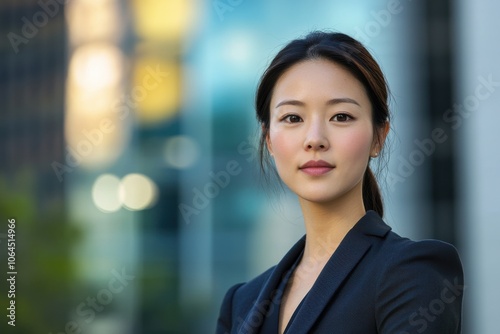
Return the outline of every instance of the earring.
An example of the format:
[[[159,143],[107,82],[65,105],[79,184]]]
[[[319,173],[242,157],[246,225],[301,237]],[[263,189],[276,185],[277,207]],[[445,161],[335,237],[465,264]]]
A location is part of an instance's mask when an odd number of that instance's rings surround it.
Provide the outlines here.
[[[378,157],[378,152],[375,152],[373,155],[373,157]]]

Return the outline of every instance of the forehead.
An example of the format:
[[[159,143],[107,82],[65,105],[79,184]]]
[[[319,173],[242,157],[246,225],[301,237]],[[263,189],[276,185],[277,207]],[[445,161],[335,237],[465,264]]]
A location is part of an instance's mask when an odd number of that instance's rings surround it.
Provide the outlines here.
[[[295,64],[285,71],[277,81],[273,90],[273,94],[271,100],[272,106],[280,102],[276,100],[285,98],[316,101],[319,100],[329,100],[333,98],[343,98],[348,97],[357,100],[362,106],[369,107],[370,103],[364,87],[360,81],[350,72],[343,66],[332,61],[320,58],[303,61]]]

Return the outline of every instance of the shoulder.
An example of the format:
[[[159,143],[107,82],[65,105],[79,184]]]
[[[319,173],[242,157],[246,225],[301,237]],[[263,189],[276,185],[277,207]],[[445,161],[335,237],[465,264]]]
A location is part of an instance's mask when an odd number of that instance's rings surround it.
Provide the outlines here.
[[[461,285],[463,281],[463,270],[461,261],[458,252],[454,246],[445,242],[436,240],[429,240],[415,241],[401,237],[395,233],[391,232],[388,236],[382,252],[384,258],[384,262],[379,272],[378,279],[379,292],[385,292],[384,288],[407,289],[411,292],[415,292],[431,295],[439,294],[441,289],[451,282],[456,282],[456,285]]]
[[[390,232],[383,247],[383,253],[385,257],[385,269],[395,268],[413,271],[416,270],[424,270],[424,272],[432,272],[444,274],[454,274],[462,276],[462,264],[457,249],[452,245],[442,241],[429,239],[427,240],[415,241],[401,237],[394,232]]]
[[[260,292],[275,268],[274,266],[258,276],[245,283],[239,283],[229,288],[225,295],[220,309],[216,333],[229,333],[231,328],[233,328],[234,323],[238,321],[237,317],[247,313],[252,307]]]
[[[454,246],[448,243],[442,241],[430,239],[420,241],[416,241],[403,237],[399,235],[391,229],[375,211],[368,210],[364,218],[354,227],[364,236],[375,237],[377,241],[372,244],[376,245],[375,251],[378,255],[383,258],[383,263],[389,265],[394,262],[397,262],[414,259],[426,260],[432,262],[439,262],[443,261],[450,262],[461,267],[460,260],[458,253]]]
[[[273,266],[261,274],[251,280],[247,282],[237,284],[229,289],[226,295],[225,299],[228,298],[228,295],[232,295],[231,299],[237,300],[235,307],[248,305],[251,306],[274,270],[277,266]]]
[[[461,326],[461,312],[464,284],[462,264],[456,248],[450,244],[436,240],[413,241],[399,236],[395,233],[391,232],[387,237],[383,247],[383,254],[385,261],[377,276],[377,304],[379,327],[387,332],[396,332],[403,330],[412,333],[416,331],[421,332],[425,330],[430,333],[459,333]]]

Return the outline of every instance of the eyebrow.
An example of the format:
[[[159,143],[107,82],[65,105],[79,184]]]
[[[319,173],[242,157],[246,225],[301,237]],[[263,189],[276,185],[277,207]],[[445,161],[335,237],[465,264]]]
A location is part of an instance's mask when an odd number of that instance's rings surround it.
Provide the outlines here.
[[[349,103],[354,104],[360,106],[360,105],[356,100],[349,98],[345,97],[343,98],[335,98],[328,100],[326,104],[329,105],[334,105],[342,103]],[[305,105],[305,103],[301,101],[297,100],[283,100],[276,105],[275,108],[277,108],[284,105],[303,106]]]

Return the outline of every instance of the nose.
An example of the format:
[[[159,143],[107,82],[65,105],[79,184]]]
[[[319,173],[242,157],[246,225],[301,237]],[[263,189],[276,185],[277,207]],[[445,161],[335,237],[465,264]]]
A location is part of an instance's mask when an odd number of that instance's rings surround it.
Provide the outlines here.
[[[317,150],[324,151],[329,149],[329,142],[326,133],[327,130],[325,124],[318,120],[312,122],[307,129],[306,136],[304,142],[304,149],[308,151],[311,150]]]

